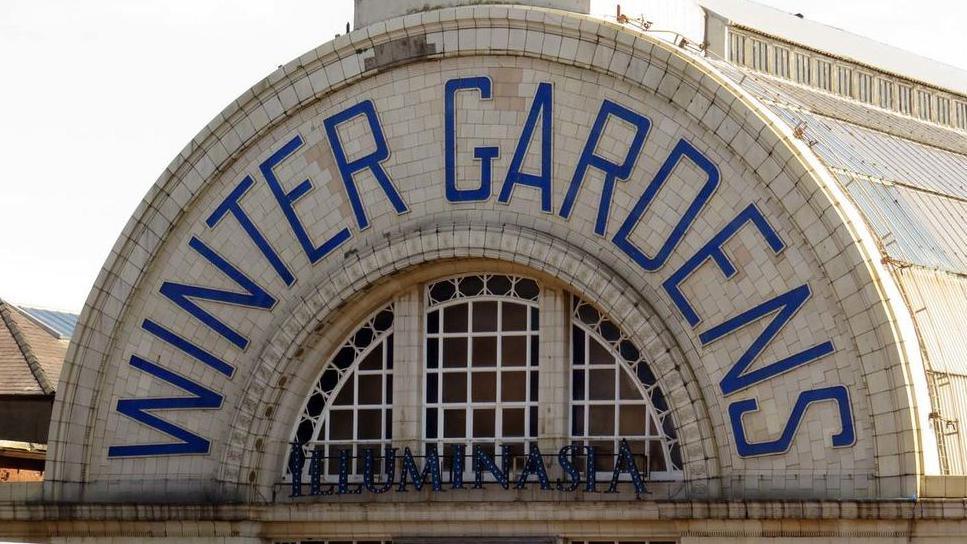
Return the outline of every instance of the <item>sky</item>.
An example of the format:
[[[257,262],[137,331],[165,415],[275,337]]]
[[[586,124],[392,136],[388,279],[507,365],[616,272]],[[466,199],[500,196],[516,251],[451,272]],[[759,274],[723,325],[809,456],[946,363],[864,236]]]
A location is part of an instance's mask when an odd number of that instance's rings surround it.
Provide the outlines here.
[[[0,298],[19,304],[79,312],[107,255],[139,202],[178,152],[233,99],[284,63],[343,32],[352,18],[352,0],[1,0],[0,5],[0,141]],[[763,0],[766,4],[967,69],[960,23],[967,19],[967,2],[956,0]]]

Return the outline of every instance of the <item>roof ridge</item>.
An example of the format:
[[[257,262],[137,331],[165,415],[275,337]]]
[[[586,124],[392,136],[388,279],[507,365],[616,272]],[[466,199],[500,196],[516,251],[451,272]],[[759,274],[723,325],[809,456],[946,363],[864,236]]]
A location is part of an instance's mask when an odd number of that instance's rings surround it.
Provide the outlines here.
[[[40,387],[44,393],[49,395],[54,394],[55,390],[51,385],[49,380],[38,359],[23,334],[20,328],[10,314],[11,305],[0,299],[0,317],[11,333],[26,361],[29,369]]]

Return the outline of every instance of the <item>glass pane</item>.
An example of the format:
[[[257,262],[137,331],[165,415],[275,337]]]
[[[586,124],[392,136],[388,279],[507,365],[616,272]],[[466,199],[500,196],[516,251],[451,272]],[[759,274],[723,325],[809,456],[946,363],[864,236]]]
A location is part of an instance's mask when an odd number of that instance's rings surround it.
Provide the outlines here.
[[[521,304],[506,302],[502,302],[502,330],[507,331],[522,331],[526,330],[527,322],[526,313],[527,315],[527,307]]]
[[[505,408],[502,411],[502,435],[506,437],[524,437],[524,409],[520,408],[509,409]]]
[[[339,410],[331,409],[329,416],[329,430],[330,432],[329,439],[334,440],[351,440],[353,437],[353,412],[350,410]]]
[[[585,396],[585,376],[586,370],[578,369],[572,371],[572,400],[584,400]]]
[[[432,372],[427,374],[426,378],[427,382],[426,395],[426,402],[429,403],[434,404],[439,402],[438,389],[439,381],[439,373]]]
[[[619,435],[626,436],[644,435],[646,430],[647,414],[645,405],[622,405],[619,409]]]
[[[364,370],[382,370],[382,344],[378,345],[360,362],[359,369]]]
[[[472,320],[473,330],[476,332],[491,332],[497,330],[497,319],[498,311],[497,307],[498,303],[495,301],[479,301],[472,304],[473,309]]]
[[[472,365],[475,367],[491,367],[496,366],[497,356],[497,337],[478,337],[472,339]]]
[[[525,336],[510,336],[501,338],[501,362],[503,366],[524,366],[526,363],[526,342],[527,340]]]
[[[614,359],[609,350],[596,339],[590,339],[589,352],[589,364],[613,364]]]
[[[435,339],[427,339],[427,368],[437,368],[439,359],[439,340]]]
[[[610,436],[614,435],[614,405],[605,405],[603,406],[589,406],[589,434],[593,436]]]
[[[613,441],[594,441],[588,444],[596,449],[596,470],[610,472],[614,469],[614,445]]]
[[[495,435],[495,427],[496,409],[475,409],[473,412],[473,438],[493,438]]]
[[[478,276],[468,276],[459,280],[459,290],[462,295],[467,296],[475,296],[480,294],[483,289],[483,280]]]
[[[430,439],[434,439],[438,437],[438,410],[435,408],[427,408],[425,417],[426,433],[426,437]]]
[[[535,331],[539,331],[539,309],[531,307],[530,310],[530,330]]]
[[[351,375],[345,382],[334,401],[334,405],[345,406],[349,406],[354,404],[355,397],[354,396],[354,383],[355,375]]]
[[[444,411],[444,438],[464,438],[466,431],[466,410],[462,409],[449,409]]]
[[[467,338],[446,338],[443,342],[443,367],[465,367],[467,363],[466,361],[467,355]]]
[[[496,372],[474,372],[472,375],[472,401],[477,402],[492,402],[496,401]]]
[[[620,382],[619,391],[619,397],[622,399],[629,399],[638,400],[642,398],[640,391],[627,371],[626,372],[622,367],[619,372],[619,378]]]
[[[577,327],[575,325],[572,329],[572,361],[574,366],[583,366],[585,363],[585,333]]]
[[[447,373],[443,374],[443,385],[442,394],[443,402],[448,403],[452,403],[457,402],[462,403],[467,401],[467,378],[466,374],[462,372],[457,373]]]
[[[589,376],[589,400],[613,400],[615,396],[615,369],[593,369],[588,372]]]
[[[530,279],[521,279],[516,283],[515,290],[516,294],[521,298],[531,300],[536,299],[539,294],[539,288],[536,282]]]
[[[383,399],[382,394],[383,389],[382,376],[378,374],[374,375],[361,375],[357,376],[358,384],[359,404],[363,405],[372,404],[382,404]]]
[[[584,436],[584,406],[573,406],[572,409],[571,432],[573,436]]]
[[[434,334],[439,332],[439,311],[434,310],[434,311],[427,313],[427,323],[426,325],[428,334]]]
[[[648,454],[649,468],[650,471],[662,471],[667,470],[667,467],[661,444],[659,441],[651,441],[649,444],[649,450]]]
[[[507,402],[522,402],[525,400],[526,388],[526,374],[523,372],[501,372],[501,400]]]
[[[448,333],[455,332],[467,332],[468,318],[467,304],[457,304],[459,305],[450,306],[444,309],[443,314],[443,330]]]
[[[369,439],[378,439],[382,438],[382,411],[378,409],[366,409],[358,411],[357,430],[358,428],[358,439],[366,440]]]

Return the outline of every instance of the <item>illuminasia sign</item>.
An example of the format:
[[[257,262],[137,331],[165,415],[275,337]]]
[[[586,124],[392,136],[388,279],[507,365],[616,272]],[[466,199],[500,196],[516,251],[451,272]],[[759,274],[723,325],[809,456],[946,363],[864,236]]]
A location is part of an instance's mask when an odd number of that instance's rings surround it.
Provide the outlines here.
[[[489,481],[507,490],[512,486],[516,489],[524,489],[534,484],[544,491],[552,490],[570,492],[583,488],[584,492],[598,492],[597,448],[574,445],[564,446],[556,453],[554,466],[559,474],[549,476],[548,463],[536,444],[531,446],[521,466],[514,472],[510,463],[510,446],[501,446],[500,466],[480,444],[474,446],[468,468],[466,446],[462,444],[450,445],[449,458],[449,479],[445,487],[441,468],[440,456],[434,445],[428,445],[421,469],[409,448],[404,448],[400,455],[397,448],[387,447],[380,457],[375,449],[364,449],[362,456],[362,483],[350,482],[351,452],[343,449],[336,458],[338,474],[336,482],[327,482],[323,476],[322,450],[314,449],[310,452],[308,496],[323,496],[368,493],[407,492],[411,487],[420,492],[426,484],[432,492],[444,492],[444,487],[454,490],[471,488],[480,490]],[[625,474],[639,497],[646,492],[641,471],[627,441],[622,439],[614,458],[606,493],[617,493],[619,483]],[[291,497],[304,496],[304,467],[306,455],[302,444],[293,444],[289,462]],[[466,467],[473,475],[472,482],[465,481]]]

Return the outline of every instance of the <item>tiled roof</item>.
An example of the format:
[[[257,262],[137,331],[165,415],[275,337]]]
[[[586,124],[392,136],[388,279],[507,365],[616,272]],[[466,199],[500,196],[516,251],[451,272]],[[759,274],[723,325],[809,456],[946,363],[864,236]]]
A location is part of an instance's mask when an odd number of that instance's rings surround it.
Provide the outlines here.
[[[22,310],[0,299],[0,395],[52,395],[58,381],[69,342],[58,334],[38,324]]]

